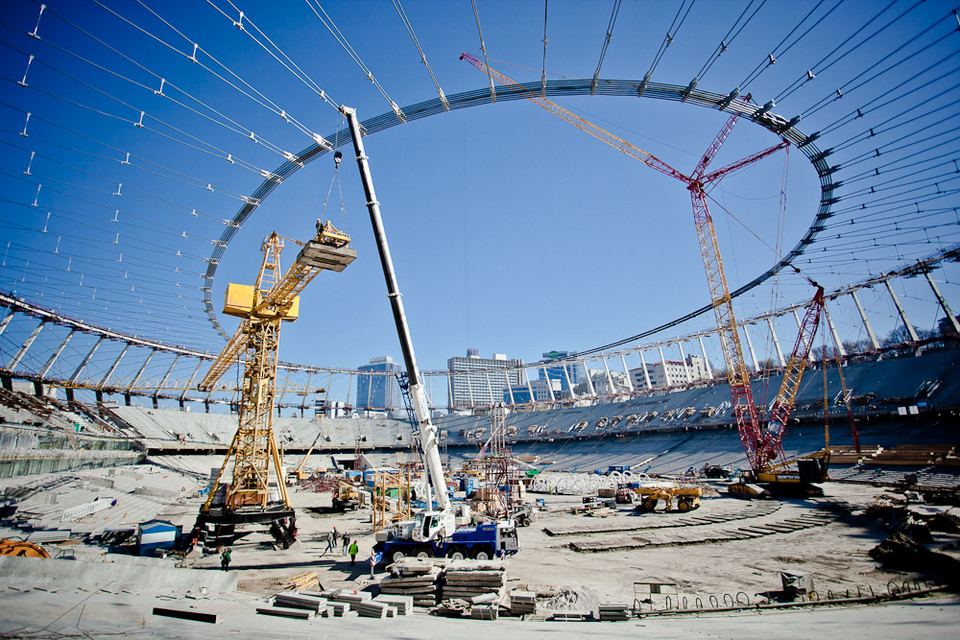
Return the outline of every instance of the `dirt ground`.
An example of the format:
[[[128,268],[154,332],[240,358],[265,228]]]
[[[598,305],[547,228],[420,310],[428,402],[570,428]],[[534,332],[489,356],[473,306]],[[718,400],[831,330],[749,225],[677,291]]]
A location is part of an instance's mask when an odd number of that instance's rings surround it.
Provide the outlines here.
[[[570,514],[564,508],[582,505],[581,496],[530,495],[531,499],[543,498],[548,509],[529,527],[519,529],[520,551],[507,562],[508,587],[524,586],[543,593],[575,591],[583,609],[602,603],[634,604],[636,583],[669,583],[678,585],[679,598],[686,598],[691,606],[699,599],[706,604],[712,596],[722,602],[725,594],[754,602],[758,594],[781,589],[780,571],[789,570],[810,573],[817,593],[887,593],[888,585],[923,580],[923,575],[882,570],[867,552],[889,535],[882,522],[865,517],[863,511],[884,489],[865,485],[826,483],[824,498],[813,500],[786,500],[765,504],[760,512],[756,504],[717,493],[704,499],[700,508],[687,514],[658,512],[641,514],[628,505],[621,505],[614,514],[604,517]],[[284,579],[308,571],[318,571],[321,586],[364,590],[387,575],[382,563],[371,580],[368,558],[374,541],[369,509],[341,514],[323,514],[313,511],[318,495],[297,490],[290,495],[298,512],[299,541],[289,550],[273,550],[270,538],[258,533],[245,537],[234,546],[230,569],[241,571],[239,589],[263,594],[275,593]],[[339,549],[327,553],[325,535],[335,527],[356,537],[359,548],[355,566]],[[185,565],[200,568],[219,566],[218,556],[194,554]],[[612,549],[604,551],[575,551],[570,544],[583,543]],[[939,547],[955,542],[957,537],[939,536],[935,541]],[[732,532],[743,534],[746,527],[749,539],[730,539]],[[804,528],[790,532],[788,524],[800,522]],[[662,606],[661,600],[653,596],[650,606]],[[548,535],[559,530],[565,535]]]

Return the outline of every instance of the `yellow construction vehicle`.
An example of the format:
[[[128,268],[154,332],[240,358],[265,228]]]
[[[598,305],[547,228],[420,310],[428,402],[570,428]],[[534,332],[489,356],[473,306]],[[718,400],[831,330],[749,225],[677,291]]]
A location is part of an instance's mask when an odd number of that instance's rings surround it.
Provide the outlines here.
[[[666,512],[673,511],[673,503],[676,499],[676,511],[687,512],[700,507],[702,494],[702,488],[698,483],[676,481],[672,479],[659,478],[654,481],[642,483],[632,489],[637,496],[638,503],[635,508],[644,513],[655,511],[660,501],[664,501]]]
[[[34,543],[25,541],[5,539],[0,539],[0,556],[13,556],[43,558],[50,558],[50,555],[40,546]]]

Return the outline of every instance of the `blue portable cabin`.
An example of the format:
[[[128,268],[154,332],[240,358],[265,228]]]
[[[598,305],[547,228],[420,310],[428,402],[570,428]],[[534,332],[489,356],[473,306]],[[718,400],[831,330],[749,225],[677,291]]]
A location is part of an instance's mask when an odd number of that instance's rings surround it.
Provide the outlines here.
[[[139,555],[154,555],[157,550],[171,550],[177,547],[182,533],[182,527],[163,520],[155,519],[139,524],[137,531],[137,539]]]

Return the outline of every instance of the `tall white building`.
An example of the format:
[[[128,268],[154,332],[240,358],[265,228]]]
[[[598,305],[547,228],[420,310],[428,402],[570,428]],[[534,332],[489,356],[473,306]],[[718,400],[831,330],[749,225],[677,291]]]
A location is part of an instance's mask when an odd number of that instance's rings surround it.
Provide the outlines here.
[[[687,384],[708,378],[706,362],[702,356],[688,355],[684,361],[667,360],[662,362],[646,363],[646,371],[652,387],[667,387]],[[642,367],[629,370],[635,390],[648,388]]]
[[[516,359],[508,360],[505,354],[493,354],[493,358],[480,358],[478,349],[472,348],[467,350],[467,357],[453,357],[448,360],[450,404],[453,409],[491,406],[496,402],[502,402],[503,391],[509,384],[512,389],[520,389],[522,360]]]

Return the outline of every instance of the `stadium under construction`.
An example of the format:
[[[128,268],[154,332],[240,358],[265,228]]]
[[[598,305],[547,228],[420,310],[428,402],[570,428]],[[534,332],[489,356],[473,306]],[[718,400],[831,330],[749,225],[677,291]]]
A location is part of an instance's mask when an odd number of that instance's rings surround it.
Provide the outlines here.
[[[342,1],[281,8],[210,1],[203,9],[17,0],[4,10],[0,91],[3,254],[0,272],[0,561],[3,637],[300,635],[434,637],[501,627],[520,637],[583,637],[581,622],[601,623],[604,637],[634,637],[640,625],[660,636],[810,637],[819,630],[884,637],[953,637],[960,614],[960,314],[960,216],[956,91],[957,9],[940,2],[740,4],[557,4],[394,7],[373,23]],[[449,357],[475,339],[512,353]]]

